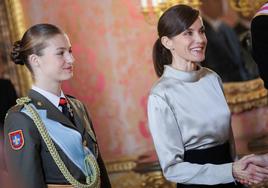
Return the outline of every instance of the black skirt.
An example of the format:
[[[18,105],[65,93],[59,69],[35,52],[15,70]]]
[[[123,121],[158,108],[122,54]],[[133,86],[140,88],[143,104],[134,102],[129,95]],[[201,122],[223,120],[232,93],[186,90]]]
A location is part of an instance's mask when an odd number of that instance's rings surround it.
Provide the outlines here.
[[[204,164],[208,163],[213,164],[221,164],[233,162],[230,151],[230,145],[229,143],[225,143],[225,144],[206,149],[200,150],[191,150],[185,151],[184,156],[184,161],[187,162],[199,164]],[[223,184],[211,185],[195,185],[191,184],[187,185],[183,184],[177,184],[177,188],[240,188],[244,187],[241,184],[232,182],[234,183]]]

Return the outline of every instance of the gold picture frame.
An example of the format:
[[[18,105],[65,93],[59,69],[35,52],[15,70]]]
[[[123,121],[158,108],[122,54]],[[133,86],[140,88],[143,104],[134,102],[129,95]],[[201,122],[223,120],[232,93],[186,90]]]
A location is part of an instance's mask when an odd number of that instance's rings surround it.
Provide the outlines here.
[[[22,36],[26,29],[23,11],[22,6],[20,0],[6,0],[4,1],[5,5],[7,14],[8,22],[9,29],[12,43],[15,41],[19,40]],[[16,71],[18,79],[17,80],[17,87],[19,91],[19,95],[22,96],[26,96],[28,91],[31,86],[32,81],[30,73],[26,68],[25,66],[15,66]]]

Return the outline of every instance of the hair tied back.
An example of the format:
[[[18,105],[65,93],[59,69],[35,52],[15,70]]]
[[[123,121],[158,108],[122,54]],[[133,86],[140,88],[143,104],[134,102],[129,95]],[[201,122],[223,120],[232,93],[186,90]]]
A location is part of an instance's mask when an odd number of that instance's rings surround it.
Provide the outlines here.
[[[11,52],[11,60],[16,64],[24,65],[23,58],[22,60],[21,53],[21,41],[19,40],[15,42],[14,42],[12,51]]]

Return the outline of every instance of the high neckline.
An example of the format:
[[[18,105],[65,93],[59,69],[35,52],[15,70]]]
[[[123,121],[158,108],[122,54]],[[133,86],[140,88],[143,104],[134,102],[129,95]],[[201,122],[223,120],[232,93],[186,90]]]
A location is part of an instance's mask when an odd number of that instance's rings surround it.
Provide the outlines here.
[[[202,75],[204,68],[202,66],[198,65],[198,70],[190,71],[184,71],[176,69],[169,65],[165,65],[164,67],[165,67],[163,75],[165,77],[170,77],[178,79],[185,82],[195,82],[199,80],[202,76]]]

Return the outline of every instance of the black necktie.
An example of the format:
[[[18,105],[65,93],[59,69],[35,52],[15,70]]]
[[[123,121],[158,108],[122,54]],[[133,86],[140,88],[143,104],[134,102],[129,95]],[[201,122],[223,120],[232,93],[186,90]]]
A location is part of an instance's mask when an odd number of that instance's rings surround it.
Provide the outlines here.
[[[72,123],[73,121],[73,119],[70,113],[70,112],[67,101],[65,98],[61,97],[59,102],[59,106],[63,107],[62,108],[62,112]]]

